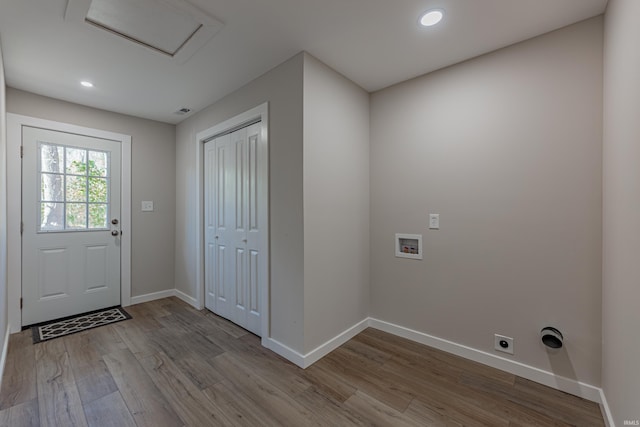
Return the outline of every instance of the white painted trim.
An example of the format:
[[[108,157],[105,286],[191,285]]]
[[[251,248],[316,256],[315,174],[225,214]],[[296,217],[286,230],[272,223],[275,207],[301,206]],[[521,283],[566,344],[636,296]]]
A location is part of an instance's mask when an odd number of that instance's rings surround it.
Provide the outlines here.
[[[160,291],[141,295],[137,296],[131,297],[131,305],[133,305],[152,301],[164,298],[175,296],[175,289],[167,289],[169,290]]]
[[[204,156],[204,142],[213,137],[245,124],[259,119],[261,123],[261,137],[267,147],[267,155],[266,164],[268,177],[269,175],[269,154],[268,128],[269,124],[268,109],[268,102],[264,103],[245,112],[205,130],[198,132],[195,138],[196,148],[196,219],[195,223],[196,233],[196,297],[197,303],[196,308],[201,309],[205,307],[204,260]],[[261,313],[263,346],[265,343],[264,338],[270,337],[270,300],[269,296],[270,284],[270,255],[267,250],[266,259],[267,270],[266,275],[267,281],[261,295],[261,304],[264,313]],[[266,247],[270,249],[269,224],[269,209],[267,205],[266,214],[266,219],[267,228],[264,233],[264,237],[267,243]],[[269,205],[268,184],[266,198]]]
[[[607,427],[616,427],[604,393],[602,389],[588,384],[567,378],[558,376],[550,372],[459,344],[404,327],[369,317],[361,321],[310,352],[304,355],[273,339],[266,337],[262,337],[262,345],[278,354],[303,369],[307,368],[361,332],[370,327],[462,357],[530,380],[600,404],[601,410]]]
[[[470,360],[502,370],[550,387],[581,397],[594,402],[600,403],[601,399],[600,388],[581,382],[567,378],[558,376],[550,372],[488,353],[469,347],[384,321],[369,318],[369,326],[446,352],[457,355]]]
[[[121,152],[121,174],[122,178],[121,193],[121,258],[121,305],[124,307],[131,305],[131,264],[132,224],[132,154],[131,137],[126,135],[122,141]]]
[[[278,354],[303,369],[307,368],[363,331],[369,326],[369,318],[366,318],[319,346],[315,349],[304,355],[271,338],[265,337],[262,338],[262,345]]]
[[[7,266],[8,280],[8,290],[7,303],[9,324],[13,326],[11,332],[20,332],[22,325],[20,309],[22,261],[20,228],[21,216],[21,174],[20,148],[22,141],[22,126],[29,126],[65,132],[118,141],[122,143],[121,224],[123,232],[121,239],[121,305],[126,306],[131,305],[131,136],[107,131],[10,113],[7,113],[7,226],[8,248],[14,248],[8,251],[8,262]]]
[[[131,297],[131,305],[133,305],[152,301],[164,298],[172,297],[174,296],[189,304],[195,308],[200,310],[197,305],[197,300],[194,298],[177,289],[170,289],[137,296]]]
[[[11,113],[7,113],[7,126],[6,130],[7,136],[7,158],[6,180],[7,194],[7,304],[8,321],[12,326],[12,332],[19,332],[21,328],[21,314],[19,304],[21,293],[21,236],[20,232],[21,214],[21,163],[20,159],[21,127],[20,119],[16,117]]]
[[[305,369],[305,356],[272,338],[268,337],[262,337],[261,343],[263,347],[267,348],[288,360],[296,365],[301,368]]]
[[[616,427],[614,422],[613,415],[609,406],[605,395],[604,390],[600,389],[600,407],[605,423],[607,427]]]
[[[10,325],[7,326],[3,343],[2,352],[0,358],[0,390],[2,386],[2,380],[4,376],[4,371],[6,363],[7,356],[11,331]]]
[[[180,290],[176,289],[175,290],[175,296],[188,304],[189,304],[198,310],[200,310],[203,308],[199,308],[197,299],[188,295]]]
[[[306,368],[310,366],[357,335],[369,327],[369,319],[367,318],[359,322],[345,331],[321,345],[304,356],[304,364],[303,368]]]

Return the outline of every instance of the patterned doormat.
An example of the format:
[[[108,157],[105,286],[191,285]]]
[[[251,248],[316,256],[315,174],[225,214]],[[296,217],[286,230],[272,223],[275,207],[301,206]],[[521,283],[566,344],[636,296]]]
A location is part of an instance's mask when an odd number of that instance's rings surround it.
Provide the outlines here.
[[[31,326],[34,344],[56,338],[68,335],[90,329],[132,318],[122,307],[111,307],[113,308],[103,309],[92,312],[52,321],[37,325]]]

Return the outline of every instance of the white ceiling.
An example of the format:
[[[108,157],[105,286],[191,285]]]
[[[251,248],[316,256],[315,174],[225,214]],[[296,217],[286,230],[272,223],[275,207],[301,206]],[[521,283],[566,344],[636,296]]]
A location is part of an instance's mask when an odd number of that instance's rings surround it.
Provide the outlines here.
[[[300,51],[305,50],[369,91],[375,91],[399,82],[597,15],[604,12],[608,0],[189,0],[190,4],[225,23],[218,33],[184,63],[116,36],[87,23],[65,20],[66,0],[0,0],[0,32],[7,84],[12,87],[81,104],[175,124],[237,89]],[[419,13],[432,8],[440,8],[446,11],[445,20],[435,28],[418,28]],[[95,87],[88,90],[78,84],[83,79],[94,81]],[[193,110],[188,116],[172,114],[183,106]]]

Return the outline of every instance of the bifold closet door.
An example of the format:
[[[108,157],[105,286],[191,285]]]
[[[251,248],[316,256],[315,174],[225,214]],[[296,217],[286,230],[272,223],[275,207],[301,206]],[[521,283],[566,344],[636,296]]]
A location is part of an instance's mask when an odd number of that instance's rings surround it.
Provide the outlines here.
[[[205,259],[206,307],[215,313],[230,320],[257,335],[261,335],[261,292],[266,283],[264,257],[266,250],[262,233],[265,214],[262,209],[266,176],[265,171],[266,149],[261,142],[261,129],[260,122],[208,141],[205,145]]]

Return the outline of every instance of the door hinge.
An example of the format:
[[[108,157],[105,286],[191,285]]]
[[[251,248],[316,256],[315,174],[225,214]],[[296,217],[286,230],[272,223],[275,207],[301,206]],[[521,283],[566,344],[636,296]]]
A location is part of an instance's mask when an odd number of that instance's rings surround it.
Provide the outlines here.
[[[20,158],[23,158],[24,154],[24,148],[21,144],[20,149]]]
[[[23,307],[23,299],[21,296],[20,301],[20,309],[24,308]]]
[[[24,229],[24,224],[25,223],[21,222],[20,227],[20,233],[22,236]]]

